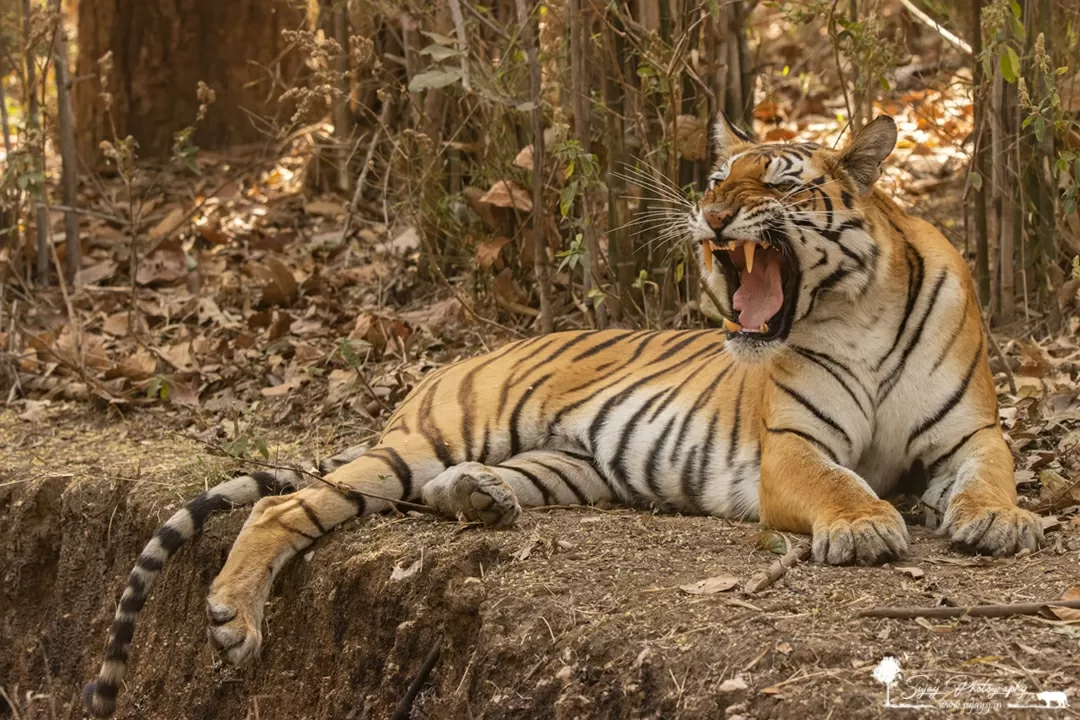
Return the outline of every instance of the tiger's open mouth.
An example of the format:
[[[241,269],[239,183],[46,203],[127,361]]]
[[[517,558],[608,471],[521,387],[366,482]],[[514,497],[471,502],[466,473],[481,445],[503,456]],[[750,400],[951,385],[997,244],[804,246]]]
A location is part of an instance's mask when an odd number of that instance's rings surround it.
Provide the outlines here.
[[[794,314],[798,290],[798,275],[796,263],[783,238],[776,233],[770,233],[757,241],[731,240],[720,237],[718,232],[717,239],[703,241],[703,254],[708,270],[715,260],[724,272],[731,295],[730,306],[737,315],[737,321],[725,319],[724,326],[730,335],[768,341],[783,339],[788,335]]]

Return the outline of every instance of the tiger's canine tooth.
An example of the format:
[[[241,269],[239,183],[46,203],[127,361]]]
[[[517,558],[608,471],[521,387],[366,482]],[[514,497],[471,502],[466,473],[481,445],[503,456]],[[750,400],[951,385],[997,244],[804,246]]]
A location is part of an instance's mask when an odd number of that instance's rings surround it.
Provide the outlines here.
[[[703,259],[707,272],[712,272],[713,262],[713,244],[711,240],[706,239],[702,243]]]
[[[740,332],[742,330],[742,326],[726,318],[724,318],[723,324],[726,331],[730,333]]]
[[[755,242],[744,243],[744,249],[747,272],[752,274],[753,270],[754,256],[757,245]]]

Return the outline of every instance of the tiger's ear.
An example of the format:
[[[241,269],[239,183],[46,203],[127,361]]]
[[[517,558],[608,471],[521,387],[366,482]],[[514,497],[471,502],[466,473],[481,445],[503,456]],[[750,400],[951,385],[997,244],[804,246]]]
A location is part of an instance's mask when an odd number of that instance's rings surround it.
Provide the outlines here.
[[[854,182],[860,194],[867,192],[880,175],[880,164],[887,158],[894,148],[897,140],[897,132],[895,122],[891,117],[883,115],[878,117],[864,127],[850,142],[840,155],[840,164]]]
[[[733,125],[725,112],[721,110],[720,114],[714,126],[715,160],[718,165],[725,162],[731,157],[733,148],[740,144],[754,142],[753,136],[747,132]]]

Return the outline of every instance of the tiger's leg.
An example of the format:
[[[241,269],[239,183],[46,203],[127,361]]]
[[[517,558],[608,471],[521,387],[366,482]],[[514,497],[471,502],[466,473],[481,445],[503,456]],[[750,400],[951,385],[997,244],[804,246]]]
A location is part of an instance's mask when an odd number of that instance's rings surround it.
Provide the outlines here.
[[[443,470],[442,464],[433,456],[427,443],[421,440],[392,447],[379,445],[329,474],[326,479],[334,486],[316,481],[305,489],[286,497],[265,498],[258,502],[234,543],[224,567],[212,584],[207,601],[210,643],[234,664],[242,664],[255,657],[261,644],[263,611],[274,577],[286,563],[336,526],[356,515],[383,511],[389,508],[390,502],[369,497],[365,493],[391,498],[409,500],[415,499],[421,487]]]
[[[831,564],[872,564],[903,555],[907,548],[908,535],[903,518],[891,504],[879,498],[861,476],[823,455],[823,450],[796,431],[770,429],[762,436],[761,483],[759,489],[760,518],[763,526],[811,534],[814,560]]]
[[[537,450],[519,454],[498,465],[485,465],[478,462],[466,462],[447,469],[423,488],[422,496],[424,503],[449,516],[481,521],[496,527],[505,527],[514,523],[520,515],[521,507],[560,504],[593,504],[613,500],[613,494],[588,457],[559,451]]]
[[[977,552],[995,555],[1010,555],[1022,549],[1037,550],[1043,538],[1042,527],[1034,514],[1017,506],[1013,459],[997,425],[993,422],[963,439],[955,452],[951,452],[934,462],[930,469],[930,484],[923,496],[923,501],[933,508],[946,508],[939,532],[949,535],[953,542],[962,547]]]

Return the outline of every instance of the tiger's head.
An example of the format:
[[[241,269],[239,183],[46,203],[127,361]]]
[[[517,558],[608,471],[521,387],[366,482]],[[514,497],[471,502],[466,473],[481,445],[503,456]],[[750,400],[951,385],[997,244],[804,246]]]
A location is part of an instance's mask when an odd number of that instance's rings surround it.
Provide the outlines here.
[[[784,343],[803,322],[843,316],[846,305],[863,295],[875,280],[883,249],[875,238],[868,218],[881,163],[895,147],[897,134],[894,120],[882,115],[863,128],[842,150],[832,150],[813,143],[757,144],[722,117],[715,128],[718,159],[709,179],[709,188],[691,212],[690,232],[703,266],[702,290],[722,316],[732,347],[752,356]]]

